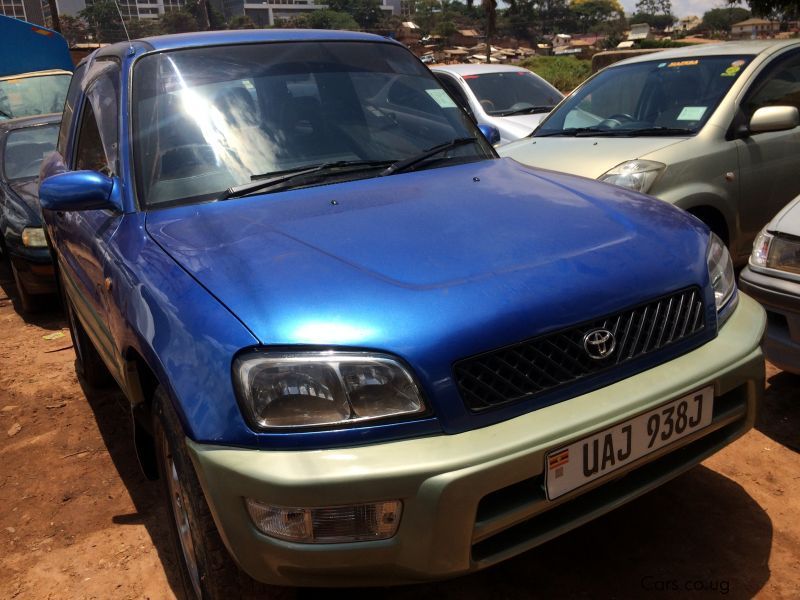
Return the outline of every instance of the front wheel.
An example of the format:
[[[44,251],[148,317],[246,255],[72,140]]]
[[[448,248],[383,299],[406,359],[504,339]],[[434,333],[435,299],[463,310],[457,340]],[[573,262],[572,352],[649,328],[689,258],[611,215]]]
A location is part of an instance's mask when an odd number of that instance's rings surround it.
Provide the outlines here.
[[[190,598],[215,600],[245,598],[257,598],[273,600],[288,600],[295,595],[288,589],[262,585],[251,578],[236,565],[227,550],[217,530],[186,447],[181,424],[163,388],[158,387],[154,395],[153,411],[154,419],[153,425],[160,480],[170,519],[170,528],[181,572],[181,579],[186,597]]]
[[[109,386],[112,381],[112,376],[81,324],[70,299],[64,293],[63,297],[65,310],[67,314],[68,323],[76,357],[75,366],[78,373],[90,388],[99,389]]]
[[[40,306],[36,299],[29,293],[26,290],[13,260],[9,260],[16,288],[17,296],[21,311],[25,313],[29,313],[36,312],[40,307]]]

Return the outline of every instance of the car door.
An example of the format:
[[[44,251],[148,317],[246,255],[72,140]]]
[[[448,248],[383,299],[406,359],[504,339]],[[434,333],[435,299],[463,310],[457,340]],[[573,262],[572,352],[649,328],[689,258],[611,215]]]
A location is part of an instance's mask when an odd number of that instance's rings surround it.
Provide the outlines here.
[[[110,282],[107,278],[108,246],[120,223],[123,214],[107,209],[59,212],[55,216],[61,250],[60,263],[65,289],[87,332],[108,365],[115,364],[108,321]],[[67,170],[92,170],[114,178],[118,171],[118,129],[119,67],[115,61],[104,61],[93,65],[87,74],[88,83],[82,105],[74,108],[80,111],[77,126],[77,135],[71,149],[71,156],[65,157]]]
[[[740,227],[745,240],[752,240],[759,230],[787,203],[800,193],[800,179],[797,175],[800,158],[800,126],[790,130],[752,134],[736,140],[740,166]],[[778,57],[759,74],[745,93],[740,103],[736,124],[748,123],[754,112],[760,107],[781,105],[796,106],[800,111],[800,51],[792,51]],[[749,252],[749,248],[741,248],[741,252]]]

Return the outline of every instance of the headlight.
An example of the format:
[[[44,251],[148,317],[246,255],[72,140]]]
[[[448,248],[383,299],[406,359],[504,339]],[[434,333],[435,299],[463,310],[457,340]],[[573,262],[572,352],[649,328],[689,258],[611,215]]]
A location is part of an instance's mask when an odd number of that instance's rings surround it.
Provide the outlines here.
[[[44,230],[41,228],[34,228],[28,227],[23,229],[21,238],[24,246],[28,247],[39,248],[47,246]]]
[[[774,269],[793,273],[800,274],[800,239],[781,235],[773,235],[767,232],[766,228],[760,232],[755,241],[749,261],[751,266]]]
[[[270,353],[256,351],[237,358],[233,365],[235,383],[245,415],[257,428],[290,428],[344,425],[408,415],[420,415],[427,410],[417,386],[408,371],[395,360],[385,355],[362,353],[326,352]]]
[[[731,297],[736,289],[733,265],[730,255],[726,247],[720,238],[716,235],[711,233],[707,254],[707,262],[710,280],[714,291],[715,301],[717,311],[723,308]]]
[[[646,160],[631,160],[618,165],[599,177],[599,181],[609,183],[634,190],[643,193],[647,193],[666,165],[658,162]]]

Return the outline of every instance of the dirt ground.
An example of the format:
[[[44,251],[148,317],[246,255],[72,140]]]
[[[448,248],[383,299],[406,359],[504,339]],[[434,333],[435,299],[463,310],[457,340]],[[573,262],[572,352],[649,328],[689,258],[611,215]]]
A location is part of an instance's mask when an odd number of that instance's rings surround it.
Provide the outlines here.
[[[176,563],[169,544],[164,510],[160,507],[158,485],[145,480],[137,468],[127,415],[116,392],[85,394],[73,371],[74,356],[63,316],[56,309],[24,320],[13,306],[13,283],[6,263],[0,264],[0,598],[174,598],[177,587]],[[702,596],[800,598],[800,378],[769,367],[767,394],[757,428],[694,470],[642,498],[561,538],[486,571],[444,583],[377,590],[347,590],[348,598],[436,599],[533,598],[625,598]],[[331,590],[301,590],[299,598],[330,598]]]

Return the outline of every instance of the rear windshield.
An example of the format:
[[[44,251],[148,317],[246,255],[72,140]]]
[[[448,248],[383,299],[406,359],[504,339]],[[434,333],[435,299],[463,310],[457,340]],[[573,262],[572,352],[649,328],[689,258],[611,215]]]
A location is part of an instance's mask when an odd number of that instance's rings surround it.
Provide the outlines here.
[[[562,94],[545,81],[529,72],[519,71],[464,75],[462,76],[488,115],[503,116],[520,112],[527,108],[543,107],[552,108],[562,99]]]
[[[707,57],[657,60],[612,67],[601,72],[574,93],[542,123],[535,133],[534,137],[560,135],[625,135],[693,134],[700,130],[751,60],[753,56],[711,56]]]
[[[0,81],[0,120],[5,120],[27,116],[62,112],[71,77],[67,74],[48,75],[8,79]]]
[[[11,181],[19,179],[34,178],[38,176],[41,163],[44,157],[55,149],[59,127],[57,123],[49,125],[43,125],[11,131],[7,136],[3,155],[4,159],[3,167],[6,180]]]

